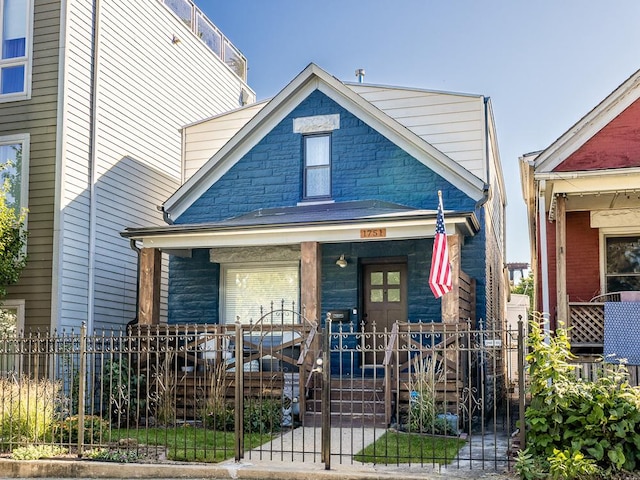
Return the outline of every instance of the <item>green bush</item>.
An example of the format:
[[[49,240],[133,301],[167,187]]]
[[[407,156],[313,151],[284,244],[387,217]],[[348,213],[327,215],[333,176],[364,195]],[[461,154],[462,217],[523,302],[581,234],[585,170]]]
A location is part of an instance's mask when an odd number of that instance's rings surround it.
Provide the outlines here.
[[[134,450],[126,450],[116,449],[114,450],[102,448],[100,449],[95,449],[85,452],[84,456],[93,460],[122,463],[135,462],[139,460],[138,452]]]
[[[268,398],[264,399],[246,398],[244,405],[244,433],[268,433],[281,431],[282,426],[282,406],[280,402],[274,399]]]
[[[220,403],[220,404],[211,408],[203,409],[202,415],[206,427],[212,429],[219,431],[230,432],[234,431],[235,425],[235,416],[234,409],[229,403]]]
[[[58,383],[47,380],[36,380],[23,376],[15,378],[0,378],[0,437],[2,444],[6,445],[11,443],[22,442],[36,443],[50,436],[55,420],[56,410],[56,401],[59,397],[60,387]]]
[[[533,323],[529,340],[530,352],[526,358],[529,365],[531,402],[525,413],[527,429],[527,450],[534,457],[546,460],[553,471],[554,478],[584,478],[585,472],[572,476],[584,466],[594,463],[606,476],[618,471],[633,471],[640,468],[640,388],[628,385],[628,374],[624,365],[604,364],[599,376],[596,381],[582,381],[575,378],[573,366],[569,362],[572,358],[567,332],[562,328],[557,329],[554,336],[546,340],[538,324]]]
[[[108,435],[110,426],[109,422],[98,416],[90,415],[84,416],[84,434],[83,436],[85,444],[96,444],[103,443]],[[53,430],[55,440],[64,443],[77,444],[78,440],[79,420],[79,416],[72,416],[61,421],[56,424]]]
[[[15,460],[36,460],[44,458],[50,458],[65,454],[67,453],[67,449],[58,446],[46,445],[28,445],[30,446],[21,447],[14,449],[11,454],[11,458]]]
[[[147,379],[145,375],[136,372],[131,366],[125,357],[105,361],[102,373],[102,398],[104,414],[108,416],[114,425],[124,426],[130,423],[137,424],[138,416],[147,415]]]

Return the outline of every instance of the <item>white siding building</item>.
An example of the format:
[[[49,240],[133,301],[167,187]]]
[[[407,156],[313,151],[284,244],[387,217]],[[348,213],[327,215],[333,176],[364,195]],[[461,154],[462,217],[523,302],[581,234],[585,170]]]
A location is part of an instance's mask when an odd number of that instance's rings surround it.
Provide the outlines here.
[[[178,188],[182,180],[180,127],[212,114],[226,112],[255,101],[255,95],[246,83],[246,59],[190,1],[142,0],[133,2],[114,0],[18,0],[26,3],[31,37],[26,39],[33,70],[26,101],[0,95],[0,138],[28,133],[30,145],[29,172],[29,231],[29,264],[19,284],[11,288],[9,299],[25,300],[25,328],[73,328],[85,321],[90,329],[124,325],[136,316],[137,254],[119,234],[126,226],[164,223],[157,207]],[[28,114],[45,91],[47,122]],[[2,122],[11,115],[19,122]],[[0,5],[9,4],[17,0],[3,0]]]

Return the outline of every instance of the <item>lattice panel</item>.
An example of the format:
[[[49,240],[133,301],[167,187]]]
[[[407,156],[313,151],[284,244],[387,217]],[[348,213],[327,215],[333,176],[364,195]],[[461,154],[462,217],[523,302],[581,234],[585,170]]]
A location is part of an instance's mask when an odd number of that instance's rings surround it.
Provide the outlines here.
[[[572,346],[589,345],[602,345],[604,338],[604,304],[598,303],[571,303],[569,307],[570,309],[570,327],[569,334]]]

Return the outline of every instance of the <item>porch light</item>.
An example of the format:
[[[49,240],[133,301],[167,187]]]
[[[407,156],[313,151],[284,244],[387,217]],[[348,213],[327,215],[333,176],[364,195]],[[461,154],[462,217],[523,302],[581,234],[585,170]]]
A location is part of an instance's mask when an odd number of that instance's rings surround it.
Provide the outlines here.
[[[348,263],[343,253],[337,261],[336,260],[336,265],[340,267],[340,268],[344,268],[346,267]]]

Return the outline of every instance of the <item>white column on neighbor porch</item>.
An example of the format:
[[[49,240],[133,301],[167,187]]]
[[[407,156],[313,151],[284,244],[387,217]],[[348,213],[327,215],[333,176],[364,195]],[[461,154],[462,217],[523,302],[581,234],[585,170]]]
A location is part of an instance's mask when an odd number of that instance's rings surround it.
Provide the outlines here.
[[[558,324],[562,323],[566,328],[568,325],[568,304],[566,266],[566,197],[561,194],[556,197],[556,281],[557,303],[558,308],[557,315],[557,320]]]

